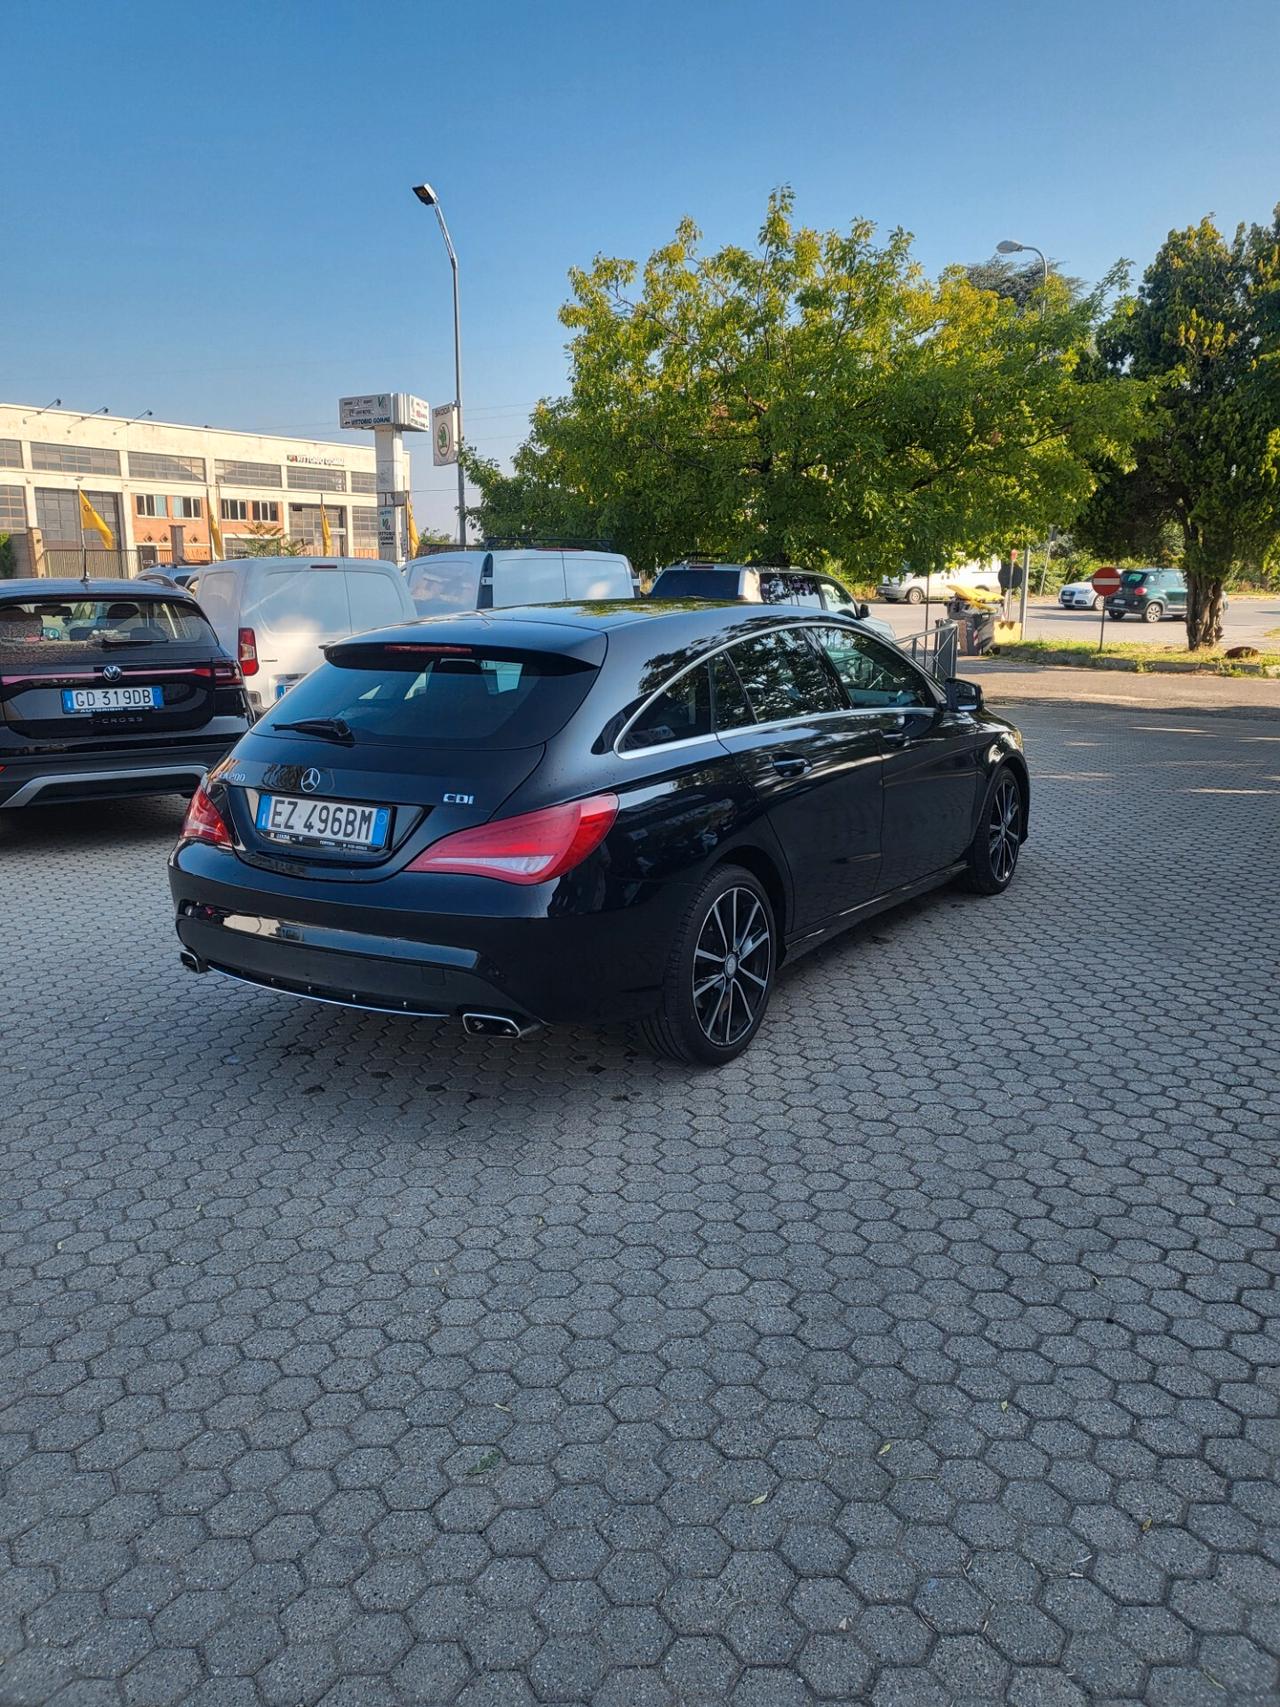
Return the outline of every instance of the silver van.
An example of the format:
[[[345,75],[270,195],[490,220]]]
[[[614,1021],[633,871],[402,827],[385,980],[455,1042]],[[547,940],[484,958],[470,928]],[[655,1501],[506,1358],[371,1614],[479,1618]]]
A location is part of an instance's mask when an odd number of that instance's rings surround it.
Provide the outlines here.
[[[458,611],[566,601],[629,599],[636,597],[639,584],[629,561],[624,555],[587,550],[531,549],[473,549],[437,553],[411,561],[406,568],[407,586],[417,614],[426,616]]]
[[[398,566],[384,560],[338,557],[255,557],[214,562],[201,570],[186,589],[196,598],[224,648],[238,660],[255,710],[260,712],[323,661],[322,647],[332,641],[413,618],[415,613]]]

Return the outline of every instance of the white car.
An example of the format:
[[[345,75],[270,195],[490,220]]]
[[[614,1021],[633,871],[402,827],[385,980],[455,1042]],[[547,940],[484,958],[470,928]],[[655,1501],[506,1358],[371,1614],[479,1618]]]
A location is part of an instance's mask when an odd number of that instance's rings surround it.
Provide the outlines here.
[[[891,602],[904,602],[914,605],[923,604],[927,597],[930,602],[945,602],[951,595],[951,587],[958,585],[994,597],[1001,595],[997,567],[965,565],[954,570],[936,573],[927,578],[918,574],[906,574],[882,580],[876,590],[878,598]]]
[[[1103,607],[1104,601],[1102,595],[1096,592],[1090,580],[1063,585],[1059,594],[1059,605],[1065,608],[1100,611]]]
[[[201,569],[189,586],[227,653],[238,660],[254,710],[259,714],[323,661],[324,645],[372,629],[412,620],[417,615],[400,570],[390,561],[337,557],[262,557],[217,561]]]

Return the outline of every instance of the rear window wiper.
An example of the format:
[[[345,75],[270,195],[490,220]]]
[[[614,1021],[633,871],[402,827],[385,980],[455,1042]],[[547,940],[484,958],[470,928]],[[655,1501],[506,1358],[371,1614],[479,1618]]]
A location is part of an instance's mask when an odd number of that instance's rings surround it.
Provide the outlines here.
[[[99,638],[98,643],[104,647],[132,647],[153,645],[158,643],[154,637],[140,637],[136,638],[104,636]]]
[[[349,745],[355,742],[355,733],[342,718],[315,717],[288,722],[273,722],[270,727],[276,730],[301,732]]]

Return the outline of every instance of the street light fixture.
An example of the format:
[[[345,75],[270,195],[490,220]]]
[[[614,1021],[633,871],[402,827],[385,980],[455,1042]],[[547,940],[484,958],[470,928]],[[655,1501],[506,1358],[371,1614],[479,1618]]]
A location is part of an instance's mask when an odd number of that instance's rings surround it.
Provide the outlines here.
[[[1042,270],[1042,295],[1040,305],[1040,314],[1042,319],[1047,311],[1047,295],[1049,272],[1047,260],[1043,252],[1035,246],[1007,239],[997,243],[997,252],[1002,255],[1010,255],[1029,251],[1039,257]],[[1028,588],[1030,568],[1030,552],[1028,543],[1024,556],[1023,576],[1019,596],[1019,621],[1025,631],[1027,613]]]
[[[463,425],[458,261],[439,200],[432,186],[426,183],[413,186],[413,193],[425,207],[434,209],[451,267],[452,278],[455,375],[456,442],[458,497],[458,537],[460,546],[466,547],[466,519],[465,474],[462,456],[463,444]]]

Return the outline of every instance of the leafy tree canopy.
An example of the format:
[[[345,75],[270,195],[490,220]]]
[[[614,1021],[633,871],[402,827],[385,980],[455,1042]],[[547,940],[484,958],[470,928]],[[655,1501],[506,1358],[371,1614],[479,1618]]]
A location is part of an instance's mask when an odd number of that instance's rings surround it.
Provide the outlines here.
[[[1119,302],[1099,341],[1101,361],[1110,376],[1134,376],[1148,387],[1135,457],[1105,466],[1103,480],[1076,526],[1084,543],[1107,552],[1182,563],[1188,576],[1188,642],[1192,648],[1221,639],[1221,589],[1242,573],[1261,574],[1280,561],[1280,214],[1278,207],[1270,225],[1240,226],[1228,242],[1209,219],[1170,235],[1147,270],[1137,295]]]
[[[976,287],[959,266],[930,282],[912,258],[908,234],[897,230],[880,243],[868,221],[825,234],[793,223],[793,195],[785,189],[772,196],[756,249],[729,246],[705,256],[690,220],[644,264],[604,257],[571,275],[572,297],[559,316],[570,333],[568,395],[539,405],[510,473],[473,456],[468,468],[482,495],[475,515],[487,538],[609,540],[644,570],[698,550],[727,560],[807,562],[829,555],[867,578],[904,562],[944,564],[1008,548],[1011,542],[1068,523],[1095,486],[1095,464],[1122,460],[1142,396],[1133,379],[1101,371],[1089,352],[1118,273],[1076,300],[1068,282],[1051,276],[1043,314],[1024,313],[1013,299]]]

